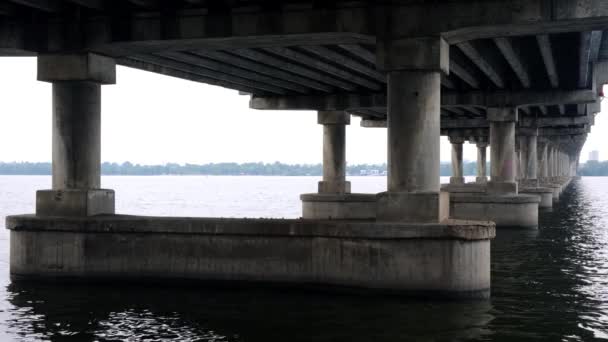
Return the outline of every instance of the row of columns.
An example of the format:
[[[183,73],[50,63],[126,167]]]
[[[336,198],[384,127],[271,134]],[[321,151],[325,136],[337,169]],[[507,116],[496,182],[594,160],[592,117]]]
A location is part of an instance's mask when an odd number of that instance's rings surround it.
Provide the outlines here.
[[[106,84],[115,84],[116,69],[114,59],[88,53],[69,55],[42,55],[38,57],[38,80],[52,83],[52,190],[38,190],[36,198],[36,215],[71,216],[88,216],[100,214],[113,214],[115,210],[114,190],[101,189],[101,85]]]
[[[390,67],[388,71],[388,170],[387,191],[378,197],[378,219],[390,221],[437,222],[447,217],[440,193],[439,169],[440,137],[440,87],[441,73],[447,69],[445,55],[448,47],[440,38],[422,42],[432,48],[421,51],[430,55],[422,59],[413,59],[423,64],[418,66],[402,65],[409,60],[385,61]],[[92,54],[40,56],[38,60],[38,79],[53,83],[53,163],[52,190],[39,192],[37,198],[37,213],[61,215],[91,215],[114,212],[114,191],[100,189],[101,121],[101,85],[115,83],[115,65],[113,60]],[[491,178],[488,184],[488,193],[517,193],[515,141],[516,108],[488,108],[490,131],[489,141],[481,138],[476,140],[478,151],[477,182],[486,182],[486,147],[491,146]],[[345,126],[350,123],[350,116],[342,111],[319,111],[317,120],[323,127],[323,178],[318,187],[319,194],[350,194],[350,183],[346,181],[345,138]],[[541,159],[541,176],[554,177],[572,163],[567,156],[548,144],[542,144],[540,157],[537,156],[537,135],[529,135],[522,146],[526,179],[537,179],[536,159]],[[452,144],[453,175],[450,181],[456,184],[464,183],[462,164],[462,150],[464,139],[459,137],[449,137]]]
[[[515,140],[515,120],[506,120],[508,112],[493,113],[489,116],[490,124],[490,135],[491,157],[493,161],[491,171],[490,192],[506,194],[511,193],[517,193],[517,181],[523,181],[528,187],[537,187],[540,180],[547,182],[557,177],[574,176],[576,172],[576,160],[561,150],[558,146],[539,138],[537,129],[527,130]],[[449,136],[449,140],[452,146],[452,167],[453,175],[450,180],[450,184],[463,184],[463,149],[464,137],[454,134]],[[476,137],[471,140],[477,144],[477,176],[476,183],[483,183],[487,182],[486,171],[486,148],[488,144],[484,137]],[[496,119],[498,114],[500,120]],[[509,117],[513,118],[514,114]]]

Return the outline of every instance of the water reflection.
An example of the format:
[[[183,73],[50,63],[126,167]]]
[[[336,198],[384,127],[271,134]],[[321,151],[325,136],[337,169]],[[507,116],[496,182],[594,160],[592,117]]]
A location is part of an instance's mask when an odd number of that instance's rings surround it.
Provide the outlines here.
[[[608,339],[608,183],[608,179],[584,179],[573,184],[552,212],[541,213],[539,230],[499,230],[492,246],[492,299],[484,301],[462,302],[429,301],[373,296],[367,297],[273,289],[231,289],[143,284],[113,285],[59,285],[25,282],[12,282],[6,289],[7,311],[1,314],[8,318],[2,323],[9,336],[25,340],[124,341],[156,340],[197,341],[385,341],[424,340],[428,341],[459,340],[560,340],[567,341]]]
[[[14,307],[11,320],[7,323],[10,330],[25,338],[38,338],[87,341],[109,340],[242,341],[391,341],[417,338],[461,340],[489,336],[491,332],[488,326],[493,319],[491,303],[487,301],[459,302],[431,302],[406,300],[395,297],[356,297],[336,294],[304,293],[297,291],[217,289],[186,287],[181,286],[172,288],[144,287],[132,285],[111,289],[106,286],[64,286],[18,282],[10,285],[10,302]]]

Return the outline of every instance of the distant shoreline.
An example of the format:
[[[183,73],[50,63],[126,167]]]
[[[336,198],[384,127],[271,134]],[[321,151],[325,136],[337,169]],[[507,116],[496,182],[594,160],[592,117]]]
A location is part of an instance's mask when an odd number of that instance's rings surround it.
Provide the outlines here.
[[[144,165],[127,162],[121,164],[105,162],[101,164],[101,175],[106,176],[318,176],[322,176],[322,164],[286,164],[277,162],[273,163],[212,163],[199,165],[195,164],[183,164],[169,163],[162,165]],[[34,175],[38,176],[51,175],[51,162],[34,163],[30,162],[0,162],[0,175]],[[358,164],[356,165],[347,165],[347,176],[379,176],[386,175],[387,164]],[[603,162],[591,161],[580,166],[579,174],[583,176],[608,176],[608,161]],[[476,176],[476,162],[464,161],[463,166],[463,175],[468,176]],[[445,177],[451,176],[451,162],[440,162],[440,176]],[[490,164],[486,168],[490,170]]]

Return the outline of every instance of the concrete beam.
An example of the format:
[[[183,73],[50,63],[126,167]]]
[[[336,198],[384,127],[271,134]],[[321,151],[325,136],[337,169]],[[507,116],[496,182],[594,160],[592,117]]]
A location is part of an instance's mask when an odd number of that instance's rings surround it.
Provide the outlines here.
[[[515,50],[515,49],[510,38],[506,37],[501,37],[499,38],[494,38],[494,42],[497,46],[506,60],[513,70],[517,76],[521,83],[524,88],[530,88],[531,84],[530,77],[527,67],[523,65],[523,60],[520,56],[519,52]]]
[[[198,51],[191,54],[205,57],[233,65],[233,66],[248,70],[254,70],[259,73],[293,83],[306,87],[325,92],[330,92],[335,88],[309,78],[300,76],[296,74],[284,71],[277,67],[272,67],[260,62],[231,54],[226,52],[218,51]]]
[[[145,71],[157,73],[182,79],[214,85],[237,90],[240,92],[244,93],[253,94],[259,90],[247,86],[205,76],[177,69],[174,69],[152,63],[150,63],[136,59],[128,58],[123,58],[118,60],[118,64],[125,66]]]
[[[226,84],[236,84],[244,86],[250,89],[254,89],[254,93],[266,92],[271,93],[285,95],[287,91],[281,88],[271,85],[251,80],[236,76],[230,75],[210,69],[205,68],[164,57],[149,55],[133,56],[130,59],[161,66],[168,69],[178,70],[184,72],[205,77],[227,82]],[[240,90],[239,88],[233,88]]]
[[[377,63],[376,55],[368,50],[362,46],[357,44],[339,44],[339,47],[364,60],[374,65],[378,64]]]
[[[107,4],[105,0],[67,0],[70,2],[83,7],[90,9],[97,10],[101,10],[105,9]]]
[[[374,80],[382,83],[386,83],[386,75],[378,71],[374,68],[364,65],[346,56],[329,49],[323,46],[303,46],[302,49],[311,53],[321,58],[330,60],[334,63],[338,64],[342,66],[350,69],[360,74],[366,75]]]
[[[445,107],[474,106],[479,107],[514,107],[524,105],[546,105],[588,103],[595,103],[597,96],[593,90],[562,91],[556,90],[554,91],[526,91],[510,92],[506,91],[486,92],[479,91],[463,92],[456,92],[444,91],[441,96],[441,105]],[[313,96],[289,96],[283,97],[251,96],[250,107],[254,109],[273,110],[344,110],[371,107],[386,107],[386,95],[382,93],[364,94],[340,94]]]
[[[115,57],[124,57],[139,54],[176,50],[256,48],[278,46],[353,44],[374,44],[376,35],[382,38],[443,36],[451,45],[474,39],[597,30],[604,29],[608,23],[608,8],[603,0],[512,0],[508,1],[486,0],[428,2],[392,2],[388,4],[368,1],[356,2],[339,2],[334,6],[316,6],[288,3],[269,8],[260,6],[234,7],[232,11],[222,11],[200,8],[178,8],[173,12],[147,10],[156,9],[158,1],[131,0],[146,9],[146,13],[137,13],[137,7],[125,15],[116,16],[112,11],[82,19],[83,42],[91,51]],[[51,52],[62,51],[70,46],[63,46],[60,38],[47,45],[46,37],[58,35],[65,23],[61,15],[42,30],[43,34],[33,40],[36,52]],[[56,10],[53,0],[11,0],[50,11]],[[433,19],[419,23],[431,14]],[[66,15],[67,20],[73,19]]]
[[[37,61],[37,79],[40,81],[52,82],[63,81],[90,81],[102,84],[114,84],[116,81],[116,64],[115,59],[90,53],[82,53],[80,54],[59,54],[39,55]]]
[[[387,108],[386,93],[375,93],[365,95],[353,94],[335,94],[316,96],[260,96],[252,95],[249,104],[250,108],[264,110],[353,110],[361,108],[380,107]]]
[[[442,95],[442,106],[456,106],[467,105],[485,107],[510,107],[526,105],[553,105],[566,104],[589,103],[596,101],[597,95],[594,91],[588,90],[580,90],[570,91],[557,90],[553,91],[507,91],[485,92],[481,91],[461,92],[444,92]]]
[[[587,134],[588,132],[587,128],[552,128],[544,127],[546,128],[541,128],[538,130],[538,134],[544,136],[570,136]]]
[[[559,80],[552,50],[550,37],[546,34],[536,36],[537,41],[546,70],[550,83],[553,88],[557,88],[559,85]]]
[[[11,2],[45,12],[49,12],[51,13],[60,11],[62,7],[60,2],[55,0],[10,0]]]
[[[478,79],[464,64],[460,64],[452,60],[451,58],[450,63],[450,71],[464,82],[474,89],[480,89],[480,83]]]
[[[305,64],[312,68],[316,69],[347,81],[372,90],[380,90],[383,86],[378,82],[374,82],[362,77],[357,76],[357,75],[336,67],[317,58],[313,58],[290,48],[280,47],[270,47],[263,50],[296,62]]]
[[[446,75],[442,75],[441,78],[441,85],[449,89],[454,89],[456,88],[456,84]]]
[[[450,54],[450,48],[446,41],[440,37],[434,36],[428,37],[420,37],[382,40],[378,42],[377,48],[378,62],[378,68],[385,70],[412,70],[439,71],[446,75],[449,74]]]
[[[238,50],[232,50],[231,53],[251,60],[265,64],[270,65],[274,68],[298,75],[306,77],[344,90],[351,91],[355,90],[357,86],[326,74],[317,70],[301,66],[295,63],[276,57],[273,55],[259,51],[250,49],[240,49]]]
[[[589,123],[589,118],[585,116],[566,116],[562,117],[549,117],[533,118],[525,117],[520,120],[522,126],[532,127],[536,125],[539,127],[564,126],[569,126],[587,124]]]
[[[366,128],[387,128],[387,123],[386,119],[382,120],[362,119],[360,122],[360,126]]]
[[[589,118],[584,116],[577,116],[575,117],[565,117],[543,118],[520,118],[520,126],[518,129],[529,127],[539,127],[537,128],[550,127],[568,126],[587,125],[589,122]],[[449,119],[441,118],[441,129],[460,129],[485,128],[489,127],[489,122],[485,119]],[[361,121],[361,127],[386,127],[386,119],[365,119]],[[576,133],[568,133],[572,135]]]
[[[500,73],[496,69],[496,68],[487,61],[486,58],[479,53],[473,42],[463,42],[456,45],[492,82],[499,88],[504,88],[505,84],[503,79]]]
[[[228,75],[235,76],[239,78],[248,79],[259,83],[281,88],[303,94],[308,92],[307,88],[284,80],[258,73],[256,69],[251,69],[249,70],[231,66],[224,63],[209,59],[200,56],[182,52],[169,52],[157,54],[160,57],[169,58],[176,61],[186,63],[194,66],[208,69]]]
[[[140,7],[149,9],[158,7],[159,3],[159,0],[126,0],[129,2],[135,5]]]

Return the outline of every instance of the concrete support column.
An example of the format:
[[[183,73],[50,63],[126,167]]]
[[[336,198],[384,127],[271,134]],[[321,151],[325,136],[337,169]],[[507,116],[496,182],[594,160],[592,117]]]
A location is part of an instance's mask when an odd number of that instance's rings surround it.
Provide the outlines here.
[[[350,115],[343,111],[318,111],[318,123],[323,125],[323,177],[318,186],[318,193],[350,193],[350,182],[346,182],[346,172],[345,125],[350,124]]]
[[[378,220],[408,222],[440,222],[449,216],[449,198],[447,193],[440,194],[439,168],[440,164],[440,106],[441,72],[447,72],[449,63],[449,48],[446,42],[437,37],[407,39],[396,41],[383,42],[379,49],[381,66],[387,71],[387,111],[388,155],[388,191],[378,195]]]
[[[395,71],[388,74],[388,118],[387,122],[388,134],[388,192],[435,192],[439,190],[439,137],[440,132],[439,120],[440,90],[440,72],[411,71]]]
[[[114,194],[112,190],[100,189],[101,149],[101,84],[111,84],[115,82],[115,64],[113,59],[92,54],[75,54],[73,55],[42,55],[38,57],[38,80],[52,82],[52,98],[53,102],[52,121],[52,190],[41,190],[37,192],[36,214],[40,216],[84,216],[114,213]]]
[[[546,180],[549,177],[548,172],[548,143],[544,141],[539,140],[538,142],[538,146],[539,154],[538,153],[539,167],[540,174],[539,176],[542,180]]]
[[[480,183],[484,184],[488,182],[487,171],[487,160],[486,155],[488,143],[487,138],[483,137],[483,138],[476,138],[477,154],[477,172],[476,183]]]
[[[517,173],[517,179],[522,180],[526,179],[525,169],[527,168],[526,161],[527,163],[527,141],[526,136],[520,135],[516,137],[516,151]]]
[[[547,177],[550,178],[554,177],[554,149],[552,145],[548,143],[547,152]]]
[[[550,156],[551,164],[551,177],[555,178],[556,177],[558,176],[557,169],[557,165],[558,151],[556,147],[552,146],[551,149],[551,158]]]
[[[515,125],[517,121],[517,108],[488,108],[488,120],[490,124],[491,169],[491,178],[488,184],[488,193],[501,194],[517,194],[515,148]]]
[[[451,153],[452,175],[450,178],[450,184],[465,184],[463,173],[463,144],[465,140],[463,136],[455,135],[450,135],[449,138],[452,148]]]
[[[52,121],[52,186],[53,190],[76,189],[100,189],[101,147],[101,85],[90,82],[57,82],[52,85],[53,116]]]
[[[534,134],[527,136],[526,160],[525,177],[529,182],[536,183],[536,187],[538,184],[538,163],[537,165],[538,157],[538,153],[537,148],[538,144],[538,140],[537,129]]]

